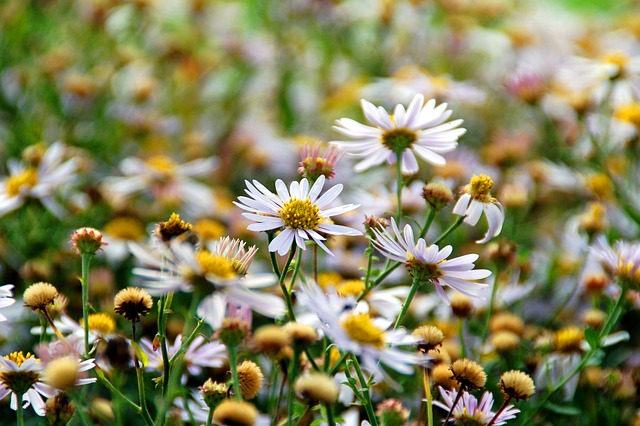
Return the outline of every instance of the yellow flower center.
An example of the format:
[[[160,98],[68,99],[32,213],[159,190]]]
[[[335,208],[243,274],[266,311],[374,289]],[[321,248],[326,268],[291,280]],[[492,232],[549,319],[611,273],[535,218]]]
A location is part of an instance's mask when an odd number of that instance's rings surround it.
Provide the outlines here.
[[[438,267],[439,264],[444,262],[446,260],[443,260],[435,264],[426,264],[419,261],[414,256],[408,253],[408,259],[406,265],[406,267],[409,271],[412,277],[418,280],[423,283],[439,278],[442,274]]]
[[[350,338],[360,343],[372,345],[378,348],[382,348],[385,342],[384,337],[384,331],[378,328],[374,325],[373,320],[369,314],[349,314],[341,322],[342,327],[345,329]]]
[[[415,132],[405,128],[396,128],[385,131],[382,136],[382,143],[390,150],[396,153],[400,153],[411,147],[416,141],[417,137]]]
[[[602,173],[599,173],[591,175],[587,178],[586,186],[595,196],[601,199],[612,199],[614,190],[613,184],[610,178],[606,174]]]
[[[623,52],[619,51],[615,51],[604,55],[602,59],[605,63],[612,64],[622,68],[627,64],[629,60],[629,56]]]
[[[342,284],[338,286],[337,291],[339,295],[343,297],[352,296],[359,296],[365,288],[363,280],[358,279],[354,279],[352,280],[348,280],[343,282]]]
[[[145,163],[161,175],[165,177],[169,177],[173,175],[176,168],[176,164],[171,158],[161,155],[150,157]]]
[[[30,371],[28,370],[22,371],[4,370],[0,369],[0,382],[15,393],[21,395],[27,392],[40,378],[40,373],[37,371]],[[14,352],[8,355],[4,356],[4,358],[13,362],[20,366],[29,358],[34,358],[36,357],[28,352],[25,356],[22,351]],[[40,360],[36,358],[36,362],[40,362]]]
[[[475,199],[481,202],[486,203],[490,203],[494,200],[490,192],[494,183],[491,177],[483,174],[479,175],[473,175],[470,182],[467,186],[467,192]]]
[[[620,120],[631,124],[637,127],[640,127],[640,103],[633,102],[620,106],[615,112],[614,117]]]
[[[210,219],[201,219],[194,223],[192,228],[194,232],[199,236],[202,241],[211,241],[217,239],[226,235],[226,230],[225,226],[218,221]]]
[[[555,346],[557,351],[563,353],[568,353],[581,352],[580,344],[583,339],[584,335],[583,331],[576,327],[567,327],[562,329],[558,330],[555,337]]]
[[[342,277],[339,273],[332,271],[325,272],[320,272],[318,275],[317,282],[320,287],[324,290],[326,290],[330,287],[338,287],[339,283],[343,281]]]
[[[115,323],[114,319],[110,316],[104,313],[99,313],[95,314],[89,315],[88,319],[89,329],[97,332],[103,335],[111,333],[115,328]]]
[[[319,226],[321,219],[319,212],[319,207],[308,198],[303,200],[293,197],[288,200],[279,211],[281,217],[287,227],[294,230],[315,229]]]
[[[33,188],[37,183],[37,170],[33,168],[29,168],[16,175],[9,177],[6,182],[6,188],[7,194],[11,197],[19,196],[23,189],[24,188]]]
[[[29,352],[25,355],[22,351],[17,351],[4,356],[5,359],[12,361],[19,366],[21,366],[23,362],[30,358],[35,358],[35,355],[34,355]]]
[[[236,270],[234,267],[233,261],[223,256],[213,254],[205,249],[196,253],[196,259],[203,272],[204,275],[211,275],[218,278],[227,279],[236,277]]]
[[[137,219],[129,217],[116,217],[104,226],[104,233],[123,240],[138,241],[142,239],[145,235],[144,225]]]

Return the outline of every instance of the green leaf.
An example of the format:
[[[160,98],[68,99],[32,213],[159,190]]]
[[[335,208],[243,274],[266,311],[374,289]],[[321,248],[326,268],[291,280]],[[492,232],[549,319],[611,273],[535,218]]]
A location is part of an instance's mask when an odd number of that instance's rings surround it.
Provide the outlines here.
[[[134,347],[135,354],[138,360],[142,363],[143,367],[147,366],[149,362],[149,360],[147,356],[138,344],[137,342],[131,342],[133,347]]]
[[[547,402],[544,407],[555,413],[570,416],[576,416],[582,414],[583,410],[576,407],[559,405],[551,402]]]

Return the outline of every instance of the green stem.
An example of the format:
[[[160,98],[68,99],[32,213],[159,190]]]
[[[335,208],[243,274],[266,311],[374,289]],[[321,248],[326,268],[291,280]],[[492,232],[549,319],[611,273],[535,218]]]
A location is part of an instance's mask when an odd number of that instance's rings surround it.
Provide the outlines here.
[[[462,318],[458,318],[458,331],[461,349],[461,354],[462,358],[466,358],[467,356],[467,351],[464,336],[464,319]]]
[[[23,395],[17,395],[16,394],[18,403],[17,404],[17,425],[19,426],[23,426],[24,424],[24,412],[22,399]]]
[[[400,226],[400,221],[402,217],[402,190],[403,186],[402,163],[402,152],[396,152],[396,160],[397,187],[396,191],[397,201],[396,221]]]
[[[427,422],[428,426],[433,426],[433,410],[432,403],[433,399],[431,391],[431,387],[429,377],[429,373],[426,367],[423,371],[424,376],[423,377],[423,382],[427,401]]]
[[[364,287],[366,290],[369,286],[369,283],[371,276],[372,265],[373,261],[374,249],[371,238],[369,237],[368,236],[369,244],[367,249],[368,253],[367,267],[366,270],[364,283]]]
[[[430,208],[425,223],[419,235],[419,238],[424,238],[430,227],[434,219],[437,212],[438,211],[434,208]]]
[[[495,277],[492,289],[489,303],[487,311],[487,316],[486,316],[484,328],[482,336],[482,342],[485,342],[488,335],[490,320],[492,316],[494,307],[494,302],[497,289],[498,285],[498,277]]]
[[[326,415],[328,426],[336,426],[336,424],[333,411],[333,404],[325,403],[326,413]]]
[[[458,216],[453,224],[439,237],[433,242],[434,246],[438,244],[443,240],[458,227],[462,223],[466,216]]]
[[[452,406],[445,419],[443,423],[445,425],[447,424],[455,408],[461,397],[464,392],[464,387],[465,386],[461,385],[459,390],[454,401],[453,402]]]
[[[295,316],[293,308],[293,305],[289,291],[284,283],[285,278],[296,251],[296,246],[293,242],[291,249],[283,270],[282,271],[279,278],[279,284],[284,296],[290,322],[295,320]]]
[[[209,411],[207,419],[206,426],[210,426],[212,425],[213,417],[214,410],[211,408],[209,408]]]
[[[369,292],[375,288],[390,274],[399,266],[404,263],[400,262],[396,262],[388,267],[379,275],[377,277],[373,282],[371,286],[367,288],[358,296],[357,301],[361,301]]]
[[[421,284],[419,280],[414,278],[405,302],[399,315],[394,326],[394,330],[398,328],[402,323],[408,311],[411,302],[420,285]]]
[[[370,422],[372,426],[378,426],[377,418],[374,410],[369,387],[367,383],[363,374],[356,356],[352,354],[351,358],[359,380],[362,387],[362,398],[364,399],[363,404],[368,417]]]
[[[106,378],[103,372],[100,368],[96,366],[94,370],[98,379],[98,381],[110,390],[112,394],[116,395],[123,401],[135,412],[139,414],[141,413],[141,407],[135,403],[130,399],[126,396],[117,388]]]
[[[240,385],[238,372],[237,365],[237,358],[236,347],[232,345],[228,346],[229,361],[232,374],[232,379],[233,385],[234,395],[237,400],[242,400],[242,393]]]
[[[172,367],[179,357],[185,352],[188,347],[198,334],[204,323],[205,320],[199,319],[194,329],[186,340],[184,340],[181,346],[175,354],[171,358],[169,362]]]
[[[91,254],[83,253],[81,256],[81,267],[82,279],[81,283],[82,293],[82,302],[84,326],[84,342],[85,352],[84,354],[85,358],[89,358],[89,331],[88,312],[89,308],[88,303],[88,290],[89,266],[91,258]]]
[[[290,365],[289,374],[289,378],[288,401],[287,403],[288,407],[288,418],[287,425],[291,426],[293,421],[294,397],[295,396],[294,385],[297,374],[298,367],[299,361],[299,350],[294,347],[292,360]]]
[[[153,426],[154,424],[147,407],[146,400],[144,381],[143,373],[142,369],[139,364],[138,358],[134,356],[134,360],[136,367],[136,372],[138,388],[138,393],[140,402],[141,412],[143,418],[145,422],[148,426]]]
[[[278,265],[275,251],[269,251],[270,259],[273,270],[276,275],[279,276],[281,275]],[[274,237],[274,232],[267,232],[268,242],[270,244]]]

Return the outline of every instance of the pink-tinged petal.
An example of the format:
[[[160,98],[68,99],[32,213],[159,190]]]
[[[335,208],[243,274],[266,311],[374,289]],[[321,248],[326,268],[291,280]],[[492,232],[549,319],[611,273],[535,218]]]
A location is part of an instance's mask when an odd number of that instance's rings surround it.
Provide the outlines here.
[[[362,232],[349,227],[339,225],[331,224],[321,224],[317,229],[322,232],[334,235],[339,235],[358,236],[362,235]]]
[[[407,175],[416,174],[419,170],[418,164],[416,159],[413,153],[409,150],[405,150],[402,155],[402,173]]]

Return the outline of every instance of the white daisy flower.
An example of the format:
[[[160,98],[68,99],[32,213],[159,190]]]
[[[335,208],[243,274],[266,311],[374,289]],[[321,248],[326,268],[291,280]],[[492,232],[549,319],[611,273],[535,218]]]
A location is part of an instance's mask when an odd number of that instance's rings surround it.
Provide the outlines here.
[[[11,291],[14,286],[10,284],[6,285],[0,287],[0,309],[7,307],[15,303],[15,300],[12,296],[12,291]],[[7,318],[0,313],[0,322],[8,320]]]
[[[54,198],[54,191],[63,185],[68,185],[74,177],[76,170],[76,162],[72,159],[63,162],[64,146],[61,142],[57,142],[41,153],[36,153],[29,163],[10,160],[7,165],[10,175],[0,182],[0,216],[17,209],[22,206],[28,198],[34,198],[40,200],[49,211],[58,217],[62,217],[64,213],[63,209]]]
[[[453,210],[454,214],[465,217],[464,222],[472,226],[476,225],[484,211],[488,224],[488,229],[483,239],[475,241],[481,245],[487,242],[494,237],[500,234],[504,221],[505,215],[503,206],[496,199],[492,197],[490,191],[493,185],[493,180],[487,175],[482,174],[472,176],[469,184],[464,187],[465,192],[458,200]]]
[[[35,356],[29,353],[25,355],[21,352],[14,352],[0,359],[0,400],[10,394],[11,398],[10,407],[14,410],[18,410],[18,395],[22,395],[22,404],[25,409],[31,404],[35,412],[40,416],[44,416],[45,412],[45,403],[41,396],[49,398],[56,394],[56,390],[50,386],[41,382],[41,376],[44,366]]]
[[[398,153],[402,155],[402,173],[407,174],[415,174],[419,169],[414,153],[429,163],[436,165],[443,165],[447,162],[440,154],[450,152],[456,148],[458,138],[467,131],[463,128],[457,128],[463,123],[462,119],[445,122],[452,114],[445,103],[436,107],[436,102],[433,98],[425,104],[423,95],[416,95],[406,110],[403,105],[397,104],[392,116],[382,107],[378,107],[365,100],[361,101],[365,117],[373,126],[365,125],[348,118],[339,119],[332,128],[355,141],[335,141],[331,142],[352,155],[363,158],[355,167],[356,172],[363,171],[387,161],[390,165],[396,162]]]
[[[301,250],[306,250],[306,240],[312,240],[326,252],[333,255],[323,242],[326,238],[320,234],[360,236],[361,232],[349,227],[333,224],[329,218],[356,209],[359,205],[349,204],[331,208],[326,208],[342,191],[343,185],[339,184],[332,187],[320,197],[326,178],[322,174],[310,188],[306,178],[299,182],[293,181],[288,189],[282,180],[278,179],[275,185],[277,194],[274,194],[256,180],[251,183],[245,180],[247,187],[246,192],[249,197],[240,196],[235,204],[242,209],[249,212],[242,215],[256,222],[247,227],[252,231],[268,231],[283,228],[279,234],[269,243],[269,251],[276,251],[281,255],[287,254],[292,247],[293,241]]]
[[[406,225],[401,234],[394,219],[392,218],[393,237],[386,229],[374,229],[377,238],[372,242],[386,257],[404,263],[412,276],[423,283],[430,282],[435,286],[437,292],[445,302],[450,303],[443,286],[448,286],[465,295],[474,298],[482,298],[483,290],[488,284],[475,282],[475,280],[483,279],[491,275],[491,271],[484,269],[474,269],[474,263],[480,255],[470,254],[447,260],[453,250],[452,246],[447,246],[441,249],[436,245],[427,246],[426,240],[419,238],[416,243],[411,225]]]
[[[414,371],[413,366],[422,362],[424,357],[419,357],[414,347],[404,350],[396,346],[411,345],[415,344],[415,339],[403,329],[392,330],[393,322],[386,319],[372,316],[359,310],[354,298],[344,298],[332,291],[326,294],[322,290],[316,283],[309,282],[301,285],[301,291],[298,295],[299,308],[310,312],[316,316],[318,321],[314,323],[341,351],[349,352],[360,357],[363,365],[372,375],[380,376],[386,380],[390,380],[379,364],[383,364],[402,374],[410,374]]]
[[[198,311],[203,311],[204,307],[210,303],[212,297],[219,302],[215,306],[226,306],[227,300],[242,305],[249,305],[257,312],[273,318],[285,310],[284,301],[279,297],[266,293],[258,293],[251,290],[272,286],[278,281],[273,273],[246,274],[257,248],[253,247],[245,250],[245,242],[227,237],[209,244],[206,248],[196,248],[192,244],[177,240],[171,242],[170,251],[164,253],[148,251],[138,244],[130,243],[130,250],[140,263],[145,266],[133,268],[133,274],[143,279],[143,286],[153,295],[161,295],[176,291],[192,292],[197,285],[204,294],[212,294],[201,301]]]

